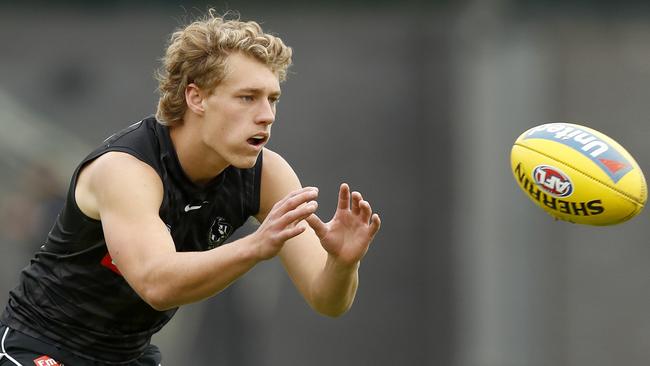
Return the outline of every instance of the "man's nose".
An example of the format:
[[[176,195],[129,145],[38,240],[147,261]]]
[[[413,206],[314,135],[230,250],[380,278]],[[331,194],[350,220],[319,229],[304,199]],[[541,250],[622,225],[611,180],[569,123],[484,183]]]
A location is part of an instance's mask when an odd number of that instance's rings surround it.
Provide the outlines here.
[[[276,112],[274,104],[271,101],[267,100],[263,102],[262,101],[256,120],[257,123],[265,124],[269,125],[273,123],[275,119],[275,112]]]

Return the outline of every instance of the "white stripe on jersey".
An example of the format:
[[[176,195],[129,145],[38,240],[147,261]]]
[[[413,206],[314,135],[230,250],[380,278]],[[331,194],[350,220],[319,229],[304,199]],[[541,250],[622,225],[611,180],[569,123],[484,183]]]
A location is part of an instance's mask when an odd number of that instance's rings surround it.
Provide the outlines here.
[[[8,334],[9,330],[9,328],[7,327],[0,342],[1,351],[0,355],[0,359],[1,359],[5,356],[6,356],[8,360],[12,361],[15,365],[22,366],[19,362],[14,359],[7,354],[5,348],[5,340]]]

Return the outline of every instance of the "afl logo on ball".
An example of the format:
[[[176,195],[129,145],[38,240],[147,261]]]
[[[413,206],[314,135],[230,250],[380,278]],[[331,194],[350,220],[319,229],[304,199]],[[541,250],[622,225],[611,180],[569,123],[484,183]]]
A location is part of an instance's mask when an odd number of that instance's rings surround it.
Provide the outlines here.
[[[569,177],[559,169],[548,165],[540,165],[533,170],[532,177],[534,182],[545,192],[555,197],[569,197],[573,192],[573,185]]]

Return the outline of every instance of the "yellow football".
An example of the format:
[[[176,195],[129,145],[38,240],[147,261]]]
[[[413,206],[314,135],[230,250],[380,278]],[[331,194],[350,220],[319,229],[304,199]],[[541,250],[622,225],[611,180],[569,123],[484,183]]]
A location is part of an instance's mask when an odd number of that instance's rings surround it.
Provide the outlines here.
[[[596,225],[611,225],[623,222],[637,215],[643,208],[647,199],[647,188],[644,175],[634,158],[618,143],[604,134],[584,126],[567,123],[548,123],[531,128],[518,137],[511,151],[511,167],[516,181],[525,194],[536,204],[557,219],[579,224]]]

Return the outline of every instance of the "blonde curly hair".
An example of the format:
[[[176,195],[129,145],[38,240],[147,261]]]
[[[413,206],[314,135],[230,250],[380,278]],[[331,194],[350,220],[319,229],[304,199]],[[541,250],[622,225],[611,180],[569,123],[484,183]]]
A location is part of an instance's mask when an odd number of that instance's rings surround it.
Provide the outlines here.
[[[241,52],[255,58],[269,67],[283,82],[286,78],[287,71],[292,62],[292,49],[284,44],[280,38],[264,32],[256,21],[241,21],[237,19],[229,19],[216,15],[214,9],[210,9],[205,17],[175,31],[172,35],[160,68],[156,73],[160,97],[156,114],[157,121],[165,125],[174,125],[182,123],[186,109],[185,90],[188,84],[193,83],[203,90],[213,90],[225,77],[228,56],[234,52]]]

